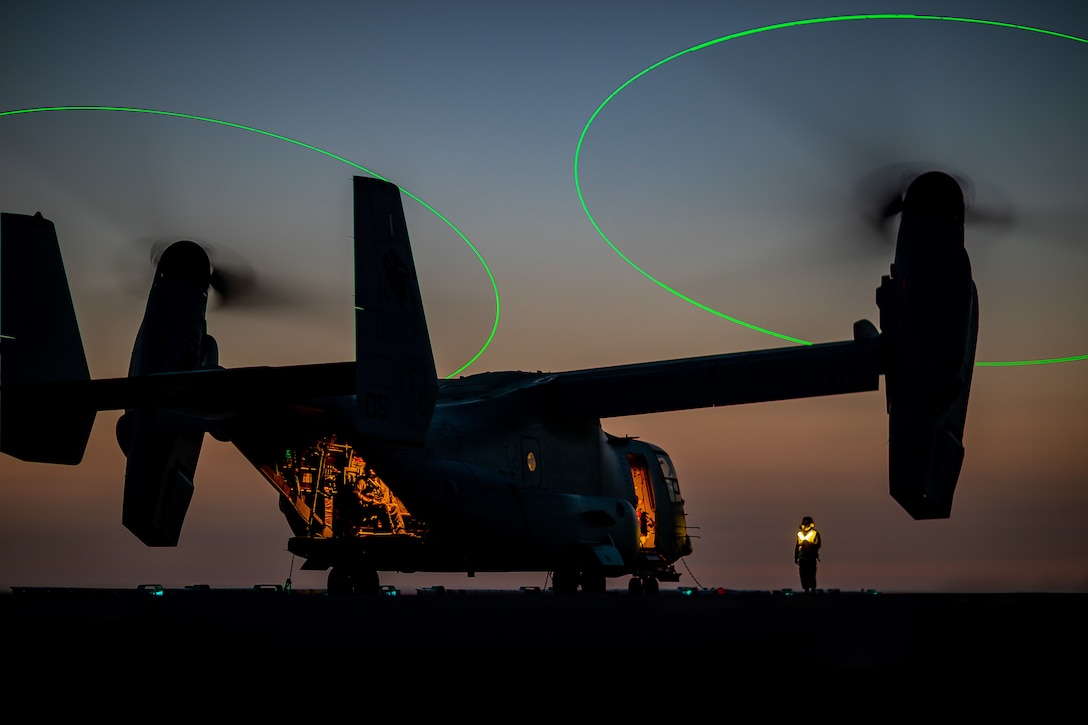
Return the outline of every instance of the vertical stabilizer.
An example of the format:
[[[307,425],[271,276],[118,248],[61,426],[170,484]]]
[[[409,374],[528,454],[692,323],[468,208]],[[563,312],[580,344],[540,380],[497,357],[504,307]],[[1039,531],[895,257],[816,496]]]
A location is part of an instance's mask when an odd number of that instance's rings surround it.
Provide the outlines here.
[[[379,440],[409,445],[424,445],[437,396],[437,376],[399,189],[396,185],[373,178],[354,177],[355,281],[356,308],[357,430]]]
[[[54,224],[39,214],[33,216],[0,213],[0,451],[26,461],[77,464],[82,459],[95,417],[95,410],[75,410],[63,399],[51,394],[49,383],[89,379],[88,368]]]

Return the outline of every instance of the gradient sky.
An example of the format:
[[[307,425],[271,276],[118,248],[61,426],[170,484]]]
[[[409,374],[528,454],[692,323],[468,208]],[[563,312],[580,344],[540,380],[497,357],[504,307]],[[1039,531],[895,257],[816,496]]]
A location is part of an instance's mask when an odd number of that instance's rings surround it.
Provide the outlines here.
[[[505,369],[564,370],[788,345],[688,305],[621,262],[589,222],[575,187],[574,152],[591,114],[625,81],[662,59],[706,41],[766,25],[830,15],[906,13],[969,17],[1027,25],[1088,38],[1088,8],[1063,0],[1031,2],[550,2],[503,2],[330,3],[20,3],[4,10],[5,42],[0,45],[0,111],[49,106],[112,105],[195,114],[263,129],[326,149],[390,179],[435,207],[470,238],[494,273],[503,305],[494,343],[464,374]],[[1008,228],[967,230],[981,309],[979,361],[1002,361],[1088,355],[1085,216],[1088,44],[1006,28],[912,20],[863,20],[783,29],[728,41],[683,56],[642,76],[607,104],[585,135],[578,170],[585,204],[609,239],[644,270],[708,307],[816,343],[848,339],[855,319],[878,320],[874,297],[893,250],[878,239],[863,239],[851,194],[864,177],[892,163],[925,162],[968,175],[980,206],[1012,208],[1018,223]],[[820,586],[893,591],[1088,591],[1088,361],[976,370],[965,437],[966,458],[950,520],[915,522],[888,496],[884,392],[606,420],[603,428],[658,443],[674,457],[695,540],[693,555],[678,563],[682,584],[739,589],[798,587],[790,553],[800,517],[813,516],[824,537]],[[0,209],[46,215],[57,226],[93,376],[124,375],[150,277],[139,251],[155,240],[189,237],[246,260],[284,299],[278,308],[213,310],[208,321],[226,366],[340,361],[353,356],[350,177],[358,170],[302,147],[223,126],[163,116],[74,111],[0,117]],[[120,524],[124,461],[113,436],[117,413],[99,413],[86,458],[78,468],[26,463],[0,456],[0,585],[130,586],[146,582],[244,587],[292,578],[296,587],[324,587],[325,572],[298,572],[274,491],[231,446],[206,438],[188,518],[177,549],[147,549]],[[454,372],[485,344],[496,312],[488,275],[466,244],[419,205],[405,201],[440,375]],[[384,574],[382,582],[412,587],[499,588],[546,583],[543,573],[504,575]]]

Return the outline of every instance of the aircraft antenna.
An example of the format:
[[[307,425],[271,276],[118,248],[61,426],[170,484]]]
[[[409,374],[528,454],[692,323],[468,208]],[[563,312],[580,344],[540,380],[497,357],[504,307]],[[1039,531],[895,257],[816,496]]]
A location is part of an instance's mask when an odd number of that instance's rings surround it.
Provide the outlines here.
[[[683,563],[686,570],[691,577],[693,581],[696,585],[699,590],[705,588],[701,585],[688,566],[685,557],[681,557],[680,559]]]
[[[293,567],[295,562],[295,556],[296,555],[292,554],[291,561],[289,567],[289,572],[285,584],[285,590],[290,591],[292,587]]]

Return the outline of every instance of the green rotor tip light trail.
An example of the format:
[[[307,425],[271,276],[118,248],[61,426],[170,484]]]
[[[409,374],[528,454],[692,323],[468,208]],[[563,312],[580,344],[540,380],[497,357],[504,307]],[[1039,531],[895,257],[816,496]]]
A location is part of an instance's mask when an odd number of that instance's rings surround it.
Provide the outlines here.
[[[836,22],[868,20],[916,20],[956,22],[1021,30],[1088,44],[1088,39],[1034,27],[997,21],[947,16],[903,14],[863,14],[822,17],[774,24],[735,33],[696,45],[660,60],[630,78],[609,95],[592,114],[581,132],[574,155],[574,183],[583,211],[598,234],[621,259],[646,278],[666,291],[700,309],[733,323],[763,334],[802,345],[812,345],[812,342],[761,327],[719,311],[690,297],[661,281],[639,266],[620,250],[604,232],[589,210],[581,188],[579,173],[580,156],[587,133],[595,120],[609,102],[638,79],[680,57],[735,39],[787,28]],[[1088,360],[1088,355],[1031,360],[976,362],[977,367],[1006,367],[1039,365]]]
[[[240,124],[212,118],[175,112],[140,108],[104,106],[56,106],[13,110],[0,112],[0,117],[43,112],[74,111],[104,111],[148,114],[193,120],[238,129],[273,138],[308,149],[348,165],[383,181],[390,181],[373,171],[334,153],[286,136]],[[400,188],[403,193],[418,203],[448,226],[470,249],[481,264],[489,279],[493,290],[495,305],[495,313],[492,327],[482,347],[465,363],[445,377],[451,378],[461,373],[474,363],[490,345],[496,333],[500,316],[500,300],[495,279],[483,256],[465,234],[433,207],[407,190]]]

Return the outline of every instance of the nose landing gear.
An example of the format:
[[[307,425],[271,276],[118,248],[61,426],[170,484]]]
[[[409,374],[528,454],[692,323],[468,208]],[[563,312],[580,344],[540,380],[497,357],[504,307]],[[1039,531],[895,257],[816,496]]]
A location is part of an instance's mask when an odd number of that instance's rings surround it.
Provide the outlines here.
[[[629,594],[637,595],[645,593],[650,594],[656,594],[659,590],[659,583],[657,578],[652,576],[645,576],[641,577],[635,576],[629,581],[628,588]]]
[[[332,567],[328,577],[327,593],[331,595],[376,595],[380,592],[378,572],[375,570],[362,567],[344,566]]]

